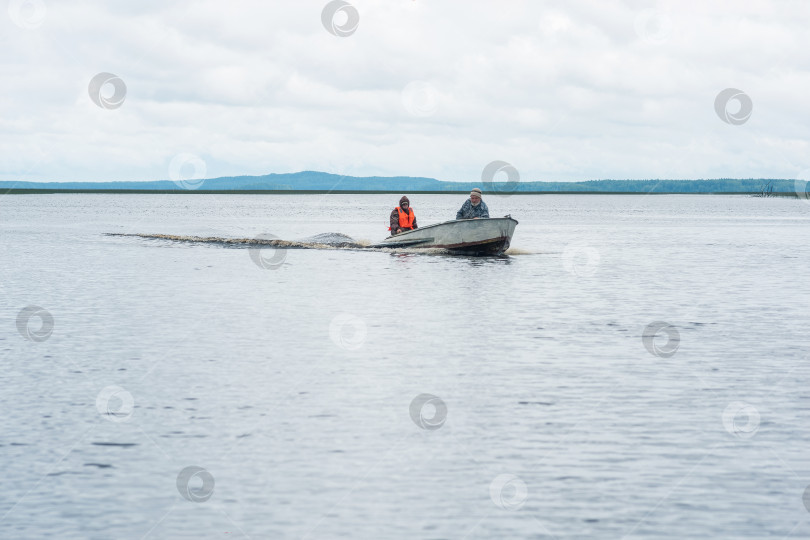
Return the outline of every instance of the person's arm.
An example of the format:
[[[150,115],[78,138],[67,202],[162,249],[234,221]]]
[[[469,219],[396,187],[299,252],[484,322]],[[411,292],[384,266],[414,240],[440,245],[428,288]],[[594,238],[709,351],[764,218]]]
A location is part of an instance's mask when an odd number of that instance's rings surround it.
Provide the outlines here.
[[[465,201],[459,211],[457,211],[456,218],[456,220],[459,220],[464,219],[464,211],[468,201]]]
[[[397,234],[399,227],[399,218],[397,209],[396,208],[391,211],[390,220],[391,235]]]
[[[482,201],[481,200],[482,210],[482,215],[479,217],[486,218],[490,218],[487,205]]]
[[[417,229],[418,228],[417,221],[415,214],[414,213],[413,228],[413,229]]]

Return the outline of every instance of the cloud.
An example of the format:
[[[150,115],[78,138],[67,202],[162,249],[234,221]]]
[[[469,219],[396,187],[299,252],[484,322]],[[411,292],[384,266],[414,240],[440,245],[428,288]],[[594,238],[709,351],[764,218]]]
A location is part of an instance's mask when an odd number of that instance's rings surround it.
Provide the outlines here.
[[[0,103],[0,180],[147,180],[168,178],[171,158],[185,152],[204,158],[209,177],[318,169],[342,174],[431,176],[444,180],[474,180],[493,159],[511,162],[526,180],[577,180],[599,178],[791,177],[807,167],[810,60],[803,38],[810,16],[810,7],[797,2],[777,7],[763,0],[741,4],[730,1],[659,3],[621,1],[507,2],[355,1],[361,23],[350,37],[334,37],[321,24],[322,1],[306,1],[281,4],[249,0],[225,6],[217,1],[115,3],[91,0],[67,4],[46,1],[45,17],[36,28],[20,27],[9,15],[1,22],[4,81]],[[753,115],[743,126],[724,123],[714,111],[714,98],[725,88],[739,88],[753,99]],[[97,106],[88,95],[89,80],[99,72],[115,73],[127,84],[122,107],[111,111]]]

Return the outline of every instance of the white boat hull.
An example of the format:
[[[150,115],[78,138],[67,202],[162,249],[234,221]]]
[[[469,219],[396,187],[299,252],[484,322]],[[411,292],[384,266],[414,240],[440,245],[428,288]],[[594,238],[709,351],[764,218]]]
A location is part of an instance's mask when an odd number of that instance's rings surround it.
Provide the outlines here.
[[[441,248],[450,250],[454,252],[473,255],[499,255],[508,249],[516,226],[519,222],[507,216],[502,218],[487,218],[449,221],[419,228],[388,237],[382,242],[372,247],[394,248],[399,247]]]

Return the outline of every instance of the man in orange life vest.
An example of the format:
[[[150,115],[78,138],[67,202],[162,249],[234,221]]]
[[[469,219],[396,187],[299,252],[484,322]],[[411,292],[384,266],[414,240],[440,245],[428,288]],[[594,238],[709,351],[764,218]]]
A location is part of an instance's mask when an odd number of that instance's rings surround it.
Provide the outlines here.
[[[390,225],[389,229],[392,235],[398,234],[402,232],[415,229],[418,227],[414,213],[409,204],[409,200],[406,196],[402,196],[399,202],[399,206],[392,211],[390,217]]]

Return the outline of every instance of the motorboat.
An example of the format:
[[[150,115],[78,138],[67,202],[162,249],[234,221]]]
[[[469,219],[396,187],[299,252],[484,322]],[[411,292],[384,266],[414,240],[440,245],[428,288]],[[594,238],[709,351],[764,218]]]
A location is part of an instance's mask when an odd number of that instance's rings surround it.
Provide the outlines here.
[[[446,249],[456,253],[468,255],[501,255],[508,249],[518,221],[508,215],[501,218],[489,218],[454,220],[422,227],[390,236],[383,241],[370,247],[379,248],[399,248],[403,247],[434,248]]]

